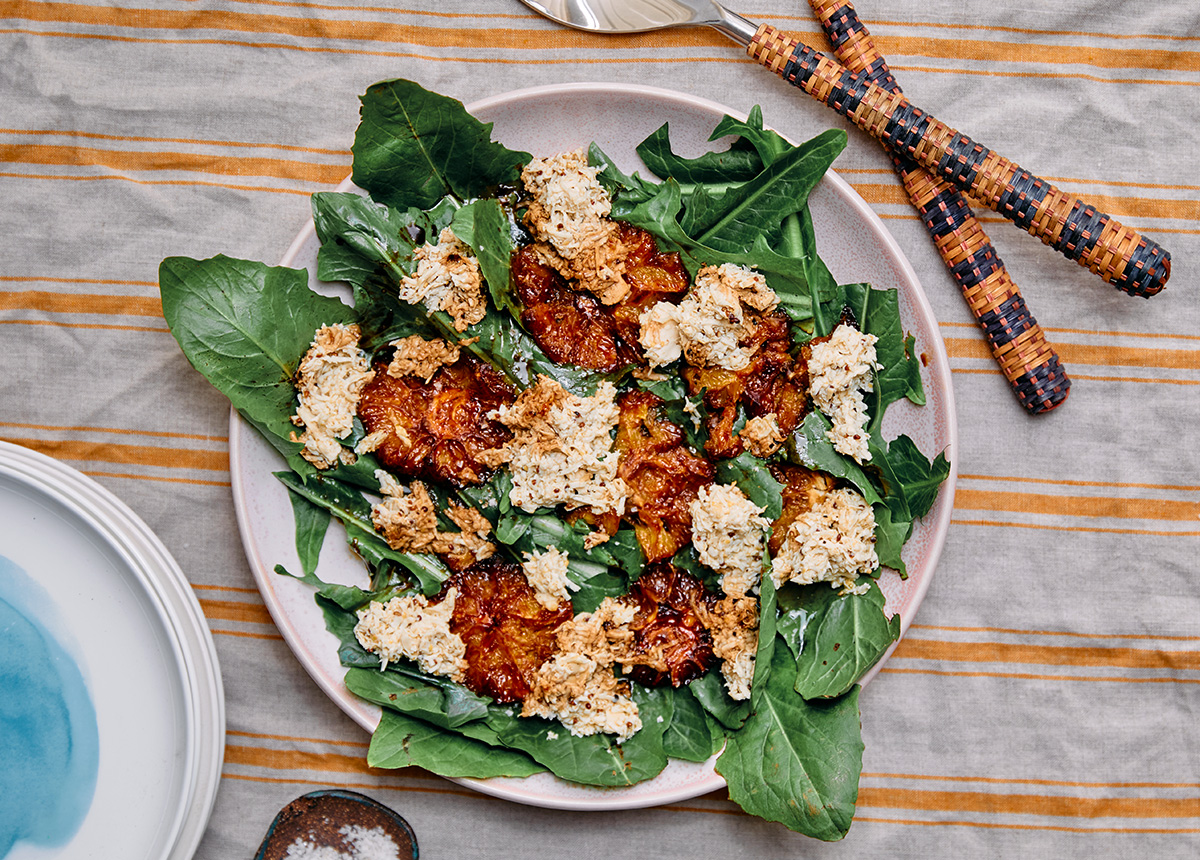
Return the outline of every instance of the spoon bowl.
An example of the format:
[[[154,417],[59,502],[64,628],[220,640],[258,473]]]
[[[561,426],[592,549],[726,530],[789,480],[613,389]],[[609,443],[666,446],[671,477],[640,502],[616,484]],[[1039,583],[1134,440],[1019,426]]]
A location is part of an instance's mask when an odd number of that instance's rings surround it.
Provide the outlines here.
[[[272,822],[253,860],[280,860],[297,854],[290,849],[299,844],[299,851],[331,849],[348,858],[359,856],[381,856],[377,849],[394,845],[396,860],[418,860],[417,840],[407,821],[391,809],[364,795],[346,790],[330,789],[311,792],[292,801],[280,811]]]
[[[590,32],[605,33],[638,33],[679,26],[707,26],[715,28],[741,44],[748,45],[758,29],[755,25],[712,0],[610,0],[522,0],[523,3],[547,18],[565,26]]]

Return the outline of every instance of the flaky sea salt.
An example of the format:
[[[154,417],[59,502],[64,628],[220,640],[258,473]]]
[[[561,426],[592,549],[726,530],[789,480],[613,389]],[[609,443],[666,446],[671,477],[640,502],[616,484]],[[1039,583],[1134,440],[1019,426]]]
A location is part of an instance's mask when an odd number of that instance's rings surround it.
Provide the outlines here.
[[[330,846],[318,845],[309,839],[297,838],[288,848],[284,860],[399,860],[399,849],[396,843],[381,827],[367,828],[357,825],[348,825],[340,828],[339,833],[350,846],[349,852]]]

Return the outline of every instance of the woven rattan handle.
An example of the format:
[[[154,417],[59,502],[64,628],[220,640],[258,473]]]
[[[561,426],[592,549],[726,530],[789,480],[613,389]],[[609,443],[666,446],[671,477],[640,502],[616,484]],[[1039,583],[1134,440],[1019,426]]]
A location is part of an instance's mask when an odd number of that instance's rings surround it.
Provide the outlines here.
[[[1170,276],[1170,255],[1165,249],[1084,202],[1064,192],[943,123],[909,102],[902,94],[889,92],[768,25],[761,25],[747,49],[752,57],[891,147],[1019,225],[1068,257],[1129,294],[1146,297],[1159,293]]]
[[[893,154],[893,162],[916,209],[984,334],[993,356],[1023,407],[1032,414],[1046,413],[1066,400],[1071,382],[991,243],[962,194],[909,159]],[[836,56],[849,70],[894,93],[901,90],[851,3],[841,0],[808,0],[830,42]]]

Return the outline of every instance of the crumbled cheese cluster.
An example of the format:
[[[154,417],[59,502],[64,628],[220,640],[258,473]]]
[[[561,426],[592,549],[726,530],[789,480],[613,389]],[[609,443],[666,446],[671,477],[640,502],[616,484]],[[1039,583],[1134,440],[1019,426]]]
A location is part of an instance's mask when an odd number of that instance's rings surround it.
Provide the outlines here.
[[[722,576],[722,588],[730,597],[744,597],[760,581],[763,565],[764,536],[771,523],[761,515],[764,509],[757,506],[735,485],[715,484],[701,487],[690,507],[694,547],[701,562]]]
[[[875,347],[877,336],[863,333],[844,323],[835,328],[828,341],[813,343],[808,363],[810,394],[818,408],[831,419],[833,426],[827,435],[837,451],[852,457],[861,464],[869,460],[868,434],[864,432],[866,421],[866,405],[862,393],[873,391],[873,371],[878,368]]]
[[[619,239],[619,226],[607,217],[611,210],[611,198],[595,177],[600,169],[588,166],[586,151],[582,149],[544,158],[533,158],[522,171],[522,180],[531,197],[525,221],[538,241],[536,249],[542,260],[567,278],[576,281],[579,289],[596,294],[604,304],[613,304],[626,297],[630,288],[624,277],[625,249]]]
[[[777,306],[778,298],[763,276],[748,269],[727,263],[720,266],[708,266],[699,271],[692,287],[679,305],[660,302],[641,314],[639,340],[652,367],[668,364],[684,355],[692,365],[738,371],[748,367],[757,347],[742,346],[743,341],[751,340],[758,327],[757,314],[769,312]]]
[[[296,414],[291,417],[293,424],[306,428],[298,437],[293,434],[293,440],[303,443],[302,457],[320,469],[330,468],[340,462],[354,462],[354,454],[343,446],[339,440],[350,434],[363,389],[374,377],[368,355],[357,346],[361,331],[357,325],[336,324],[321,327],[299,365],[297,382],[298,402]]]
[[[560,384],[546,376],[539,376],[537,383],[521,393],[512,405],[502,407],[489,414],[513,432],[514,438],[501,448],[484,452],[481,458],[490,468],[508,462],[513,483],[509,498],[512,504],[530,513],[543,506],[565,504],[568,510],[588,506],[599,512],[612,511],[623,514],[627,492],[624,481],[617,476],[619,454],[613,450],[611,432],[620,418],[615,386],[607,381],[601,383],[593,396],[580,398],[567,392]]]
[[[784,436],[778,423],[777,414],[772,412],[762,416],[758,416],[748,419],[744,427],[738,435],[744,442],[748,451],[754,455],[765,459],[773,455],[782,445],[784,441]]]
[[[418,335],[414,335],[393,341],[389,344],[395,351],[386,372],[393,378],[400,378],[406,375],[417,376],[427,383],[440,367],[454,364],[458,360],[460,353],[459,347],[439,338],[428,340]]]
[[[556,630],[558,649],[551,659],[542,664],[534,677],[530,693],[524,701],[521,716],[538,716],[560,720],[575,737],[603,733],[615,734],[619,743],[625,741],[642,727],[637,705],[630,697],[628,682],[615,677],[614,669],[617,664],[631,661],[630,648],[634,637],[630,627],[636,612],[636,606],[606,598],[594,612],[579,614]]]
[[[459,528],[460,532],[438,532],[437,511],[424,485],[418,481],[412,482],[411,492],[405,493],[403,486],[390,474],[380,469],[375,474],[380,483],[381,501],[373,506],[371,512],[372,521],[392,549],[402,552],[448,554],[480,561],[492,556],[497,548],[486,538],[492,528],[490,522],[475,509],[448,503],[445,514]]]
[[[441,602],[430,606],[425,597],[419,594],[393,598],[386,603],[373,602],[357,612],[359,620],[354,629],[355,637],[365,649],[380,656],[383,668],[402,657],[415,661],[420,669],[431,674],[446,676],[456,681],[462,681],[467,667],[465,642],[449,628],[457,594],[456,589],[450,588]]]
[[[757,599],[730,595],[708,610],[698,606],[703,622],[711,636],[715,656],[722,661],[721,671],[730,697],[736,700],[744,700],[750,697],[758,639],[759,606]]]
[[[525,560],[522,565],[523,572],[534,591],[535,599],[544,607],[551,610],[557,609],[561,602],[570,599],[570,592],[579,590],[580,586],[569,579],[567,575],[569,560],[568,554],[560,552],[556,547],[550,547],[544,552],[525,553]]]
[[[799,516],[790,526],[780,549],[773,559],[772,580],[777,587],[788,581],[803,584],[828,581],[844,593],[865,593],[870,583],[857,584],[858,575],[868,575],[880,565],[875,549],[875,520],[872,508],[861,495],[848,487],[828,492],[808,511]]]
[[[457,331],[464,331],[469,325],[479,322],[486,314],[487,304],[480,267],[469,246],[459,240],[449,227],[441,231],[437,245],[426,244],[415,250],[413,258],[417,263],[416,273],[401,280],[398,297],[411,305],[422,301],[429,311],[444,311],[451,316]]]

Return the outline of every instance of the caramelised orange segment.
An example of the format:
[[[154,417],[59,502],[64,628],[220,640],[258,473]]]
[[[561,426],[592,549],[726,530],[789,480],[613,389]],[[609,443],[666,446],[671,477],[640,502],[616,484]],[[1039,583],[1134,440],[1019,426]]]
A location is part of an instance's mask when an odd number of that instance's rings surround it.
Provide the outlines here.
[[[777,464],[771,466],[770,470],[773,477],[782,484],[782,513],[774,522],[768,544],[771,555],[775,556],[782,544],[792,523],[799,517],[810,510],[827,494],[834,489],[833,479],[824,473],[816,472],[799,465],[787,464]]]
[[[681,429],[662,414],[663,400],[654,394],[634,389],[623,394],[619,400],[620,414],[614,447],[620,454],[618,474],[625,482],[628,490],[626,510],[648,563],[668,559],[691,540],[691,506],[701,487],[712,483],[715,476],[713,464],[687,448]]]
[[[684,365],[683,374],[690,393],[695,396],[702,392],[707,415],[706,424],[709,438],[705,445],[706,452],[717,458],[735,457],[745,449],[744,442],[732,432],[740,405],[749,419],[775,414],[777,424],[785,437],[797,428],[807,412],[807,363],[790,354],[791,341],[788,316],[777,310],[764,316],[754,336],[761,343],[747,367],[739,371]]]
[[[637,609],[631,628],[634,632],[633,652],[636,662],[628,674],[632,679],[646,686],[657,686],[669,683],[677,687],[702,675],[717,662],[710,633],[702,623],[697,606],[711,607],[717,603],[716,596],[709,593],[699,579],[667,562],[647,566],[624,599],[636,603]]]
[[[449,628],[465,642],[468,667],[464,681],[466,687],[499,703],[519,701],[528,694],[533,675],[556,649],[555,629],[572,617],[571,603],[563,600],[555,610],[547,609],[538,602],[521,568],[517,564],[493,558],[478,563],[451,576],[446,582],[440,595],[430,603],[438,603],[450,587],[458,590]]]
[[[677,253],[661,254],[651,233],[631,225],[621,224],[618,231],[623,254],[624,277],[631,290],[619,304],[606,306],[594,295],[574,290],[566,279],[548,263],[536,245],[527,245],[514,253],[511,265],[511,284],[522,306],[521,322],[538,344],[553,361],[603,371],[611,371],[628,364],[644,362],[639,342],[639,315],[658,301],[677,298],[687,290],[688,276]]]
[[[357,412],[368,434],[386,434],[375,450],[381,462],[403,476],[446,482],[458,487],[482,483],[491,473],[478,459],[479,453],[505,443],[512,435],[501,423],[487,417],[489,412],[514,401],[514,390],[497,370],[464,352],[454,364],[441,366],[426,383],[417,375],[389,376],[386,362],[376,363],[374,379],[365,387]]]

